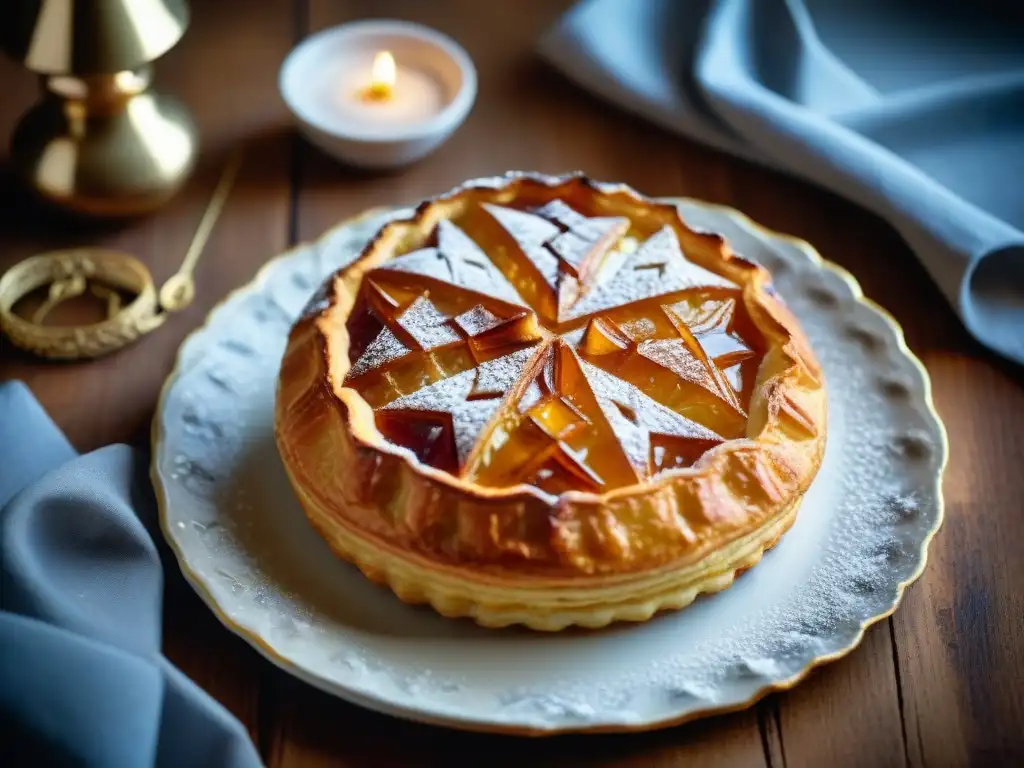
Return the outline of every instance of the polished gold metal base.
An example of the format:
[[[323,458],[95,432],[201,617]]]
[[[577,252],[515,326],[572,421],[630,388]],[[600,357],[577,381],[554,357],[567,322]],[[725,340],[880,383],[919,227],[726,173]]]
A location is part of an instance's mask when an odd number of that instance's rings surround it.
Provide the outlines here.
[[[20,177],[45,200],[63,209],[96,217],[126,217],[149,212],[165,203],[182,186],[194,167],[197,150],[197,132],[189,113],[176,99],[151,90],[149,68],[87,77],[53,76],[44,79],[45,95],[23,117],[12,136],[10,150],[11,163]]]

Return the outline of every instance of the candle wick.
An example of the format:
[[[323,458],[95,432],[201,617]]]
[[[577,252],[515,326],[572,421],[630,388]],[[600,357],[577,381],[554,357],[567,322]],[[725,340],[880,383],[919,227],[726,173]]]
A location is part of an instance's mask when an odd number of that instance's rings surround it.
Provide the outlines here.
[[[373,82],[362,91],[362,97],[364,101],[375,102],[386,101],[390,99],[392,95],[392,87],[387,83]]]

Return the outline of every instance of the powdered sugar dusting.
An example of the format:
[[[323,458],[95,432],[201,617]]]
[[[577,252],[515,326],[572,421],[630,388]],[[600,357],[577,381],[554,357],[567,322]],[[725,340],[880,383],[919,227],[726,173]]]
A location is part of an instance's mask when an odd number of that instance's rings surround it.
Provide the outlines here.
[[[696,357],[683,340],[679,339],[658,339],[642,341],[637,348],[639,354],[655,363],[670,370],[677,375],[690,382],[701,386],[713,392],[717,392],[717,387],[708,366]]]
[[[548,286],[554,291],[558,301],[560,320],[564,311],[576,303],[591,277],[592,267],[596,267],[628,231],[631,222],[623,217],[585,217],[557,198],[528,212],[489,204],[483,206],[515,239],[523,254],[536,268]]]
[[[596,288],[562,313],[559,319],[566,321],[651,297],[689,289],[724,288],[739,290],[733,282],[685,259],[674,231],[666,226],[647,239],[634,253],[621,259],[610,260],[601,270],[614,270],[611,275],[598,275]]]
[[[384,406],[383,410],[395,411],[408,410],[430,412],[451,417],[454,440],[460,465],[464,464],[484,429],[502,403],[509,386],[517,380],[532,350],[527,349],[484,363],[476,370],[468,370],[434,383],[407,395],[400,397]],[[491,397],[475,397],[471,400],[471,395],[481,395],[480,389]],[[484,387],[479,386],[478,375],[484,378]]]
[[[466,312],[459,315],[454,318],[454,322],[460,327],[467,336],[475,336],[497,326],[502,320],[481,305],[477,305]]]
[[[536,347],[531,347],[482,363],[477,369],[475,392],[506,393],[514,387],[522,373],[526,363],[536,352]]]
[[[730,213],[686,202],[682,214],[703,230],[723,232],[738,253],[787,268],[776,272],[778,290],[800,320],[821,363],[829,386],[829,436],[824,463],[793,528],[764,560],[727,590],[653,621],[597,633],[575,632],[556,636],[484,630],[401,604],[334,559],[312,532],[294,498],[273,444],[273,408],[285,334],[253,334],[255,302],[248,299],[272,286],[290,296],[281,306],[300,307],[308,294],[293,274],[313,275],[310,284],[357,255],[381,221],[347,227],[329,240],[326,254],[303,248],[269,266],[266,278],[231,297],[183,346],[181,361],[161,403],[153,462],[157,488],[165,499],[166,530],[185,568],[206,598],[266,652],[329,691],[373,702],[374,707],[458,724],[551,730],[657,723],[706,712],[711,707],[738,707],[766,688],[789,681],[820,659],[843,654],[858,640],[864,623],[890,611],[903,583],[914,578],[923,562],[924,545],[941,519],[939,483],[946,450],[941,427],[926,402],[926,377],[905,354],[889,322],[857,299],[845,280],[784,239],[767,238]],[[844,331],[853,320],[875,330],[886,343],[871,353]],[[907,439],[927,451],[893,450],[894,441]],[[837,298],[826,307],[813,299],[812,288]],[[195,402],[206,404],[189,423],[183,417]]]
[[[525,255],[534,265],[547,285],[554,291],[558,291],[559,277],[559,259],[544,245],[562,231],[549,221],[538,216],[513,209],[484,203],[484,208],[502,225],[517,242]]]
[[[533,213],[555,222],[565,230],[548,240],[547,244],[570,269],[578,276],[584,273],[588,259],[602,256],[605,251],[627,232],[630,224],[629,220],[623,217],[602,217],[588,218],[579,213],[557,198],[534,210]]]
[[[523,254],[557,287],[560,319],[578,307],[618,308],[618,304],[689,287],[736,287],[730,282],[684,259],[675,231],[667,225],[639,245],[634,237],[626,238],[631,223],[624,217],[586,217],[558,199],[527,211],[487,204],[483,206],[515,240]],[[491,355],[495,344],[511,346],[540,340],[536,315],[500,316],[503,311],[479,302],[454,317],[446,317],[430,299],[454,301],[467,285],[483,295],[492,290],[492,273],[500,274],[485,252],[463,230],[443,219],[436,228],[437,247],[418,250],[392,260],[384,269],[430,274],[454,286],[445,298],[438,287],[428,288],[395,318],[379,318],[393,328],[399,340],[425,350],[469,341],[469,353],[476,362]],[[625,352],[645,358],[688,382],[700,385],[744,416],[729,381],[741,382],[742,369],[727,379],[685,328],[690,319],[696,320],[726,364],[731,365],[753,353],[729,332],[736,301],[708,300],[693,310],[684,302],[665,309],[680,338],[656,338],[664,334],[649,317],[626,318],[620,327],[607,318],[593,317],[583,342],[589,356]],[[674,468],[684,466],[721,437],[657,403],[630,383],[606,384],[617,375],[619,360],[610,359],[599,374],[607,392],[595,410],[590,394],[563,391],[567,404],[579,393],[600,422],[608,422],[636,474],[623,464],[613,444],[611,462],[618,465],[599,485],[609,488],[630,484],[663,468],[664,459]],[[499,384],[485,371],[478,371],[467,395],[472,401],[499,396],[504,389],[522,389],[514,379]],[[384,335],[356,367],[358,372],[375,362],[386,363],[400,352],[391,339]],[[602,276],[596,288],[580,303],[577,298],[592,282],[602,263],[615,274]],[[551,379],[556,368],[553,357],[542,368],[547,392],[562,391]],[[526,392],[527,404],[519,404],[522,413],[544,398],[534,381]],[[432,372],[416,385],[435,379],[439,360],[431,356],[423,362]],[[397,298],[391,305],[377,301],[378,313],[391,314],[397,308]],[[554,403],[545,418],[567,418]],[[656,383],[649,364],[631,356],[633,363],[642,362],[652,385]],[[646,415],[635,414],[630,403],[641,404]],[[459,440],[470,441],[468,420]],[[435,385],[427,388],[431,393],[450,392]],[[469,296],[463,294],[457,305],[465,308]]]
[[[475,372],[471,370],[460,373],[399,398],[384,406],[382,410],[410,410],[432,412],[441,415],[450,415],[457,454],[461,466],[472,450],[481,431],[500,405],[500,399],[468,400],[473,387]]]
[[[650,319],[645,317],[642,317],[620,323],[621,328],[629,338],[638,343],[646,339],[651,338],[657,333],[656,327]]]
[[[423,350],[430,350],[448,344],[459,342],[461,337],[448,325],[446,316],[437,310],[433,303],[421,296],[415,299],[412,303],[403,313],[398,316],[397,321],[420,345]]]
[[[641,477],[648,475],[648,467],[651,450],[651,434],[656,433],[684,439],[721,442],[722,438],[711,430],[674,412],[641,392],[636,386],[615,377],[589,363],[582,361],[582,368],[595,396],[616,437],[633,466],[641,473]]]
[[[348,379],[353,379],[403,356],[412,351],[403,344],[388,327],[384,327],[365,349],[363,353],[352,366],[347,376]]]
[[[527,386],[518,404],[518,410],[522,413],[526,412],[540,401],[543,396],[543,393],[536,379],[532,379]]]
[[[457,226],[446,220],[441,220],[437,228],[438,244],[437,248],[426,248],[395,258],[382,265],[380,269],[406,272],[438,279],[507,302],[526,306],[514,287],[483,251]]]

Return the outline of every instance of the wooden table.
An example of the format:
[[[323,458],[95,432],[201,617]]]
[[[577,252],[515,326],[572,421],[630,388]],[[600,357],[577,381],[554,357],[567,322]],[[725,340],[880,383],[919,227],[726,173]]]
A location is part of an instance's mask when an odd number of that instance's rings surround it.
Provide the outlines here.
[[[802,237],[858,277],[867,295],[891,310],[932,376],[936,402],[949,430],[952,454],[945,481],[948,520],[930,550],[929,567],[894,617],[875,626],[850,656],[819,671],[793,691],[769,697],[747,711],[650,734],[529,740],[466,734],[407,723],[361,710],[313,689],[278,670],[223,627],[178,578],[169,579],[165,621],[165,654],[244,721],[269,766],[569,765],[664,766],[869,766],[1024,765],[1024,371],[989,354],[969,337],[903,241],[881,220],[819,189],[716,153],[635,121],[572,87],[535,60],[531,45],[568,3],[548,0],[417,2],[413,0],[221,0],[193,3],[193,23],[184,40],[158,65],[158,83],[189,103],[203,132],[203,163],[187,190],[157,215],[119,228],[71,228],[37,213],[7,177],[0,181],[0,270],[39,249],[80,242],[102,243],[140,254],[161,282],[179,262],[230,148],[242,139],[251,146],[241,177],[201,264],[196,304],[140,344],[101,361],[72,365],[46,364],[21,355],[0,340],[0,378],[23,378],[80,451],[121,440],[145,445],[157,393],[181,340],[229,290],[247,281],[268,258],[369,206],[413,201],[466,179],[514,168],[555,172],[580,168],[597,178],[624,181],[651,195],[687,195],[734,206],[770,228]],[[289,49],[308,32],[361,16],[418,20],[451,34],[465,46],[479,68],[479,100],[467,123],[439,152],[420,164],[394,175],[362,175],[336,165],[295,137],[276,89],[277,68]],[[35,95],[35,78],[6,60],[0,64],[0,132],[4,136]]]

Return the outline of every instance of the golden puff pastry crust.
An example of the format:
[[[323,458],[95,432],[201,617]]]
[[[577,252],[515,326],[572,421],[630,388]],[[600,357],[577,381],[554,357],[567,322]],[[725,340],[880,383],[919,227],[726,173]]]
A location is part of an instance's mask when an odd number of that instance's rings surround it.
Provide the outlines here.
[[[427,603],[446,617],[471,617],[484,626],[522,624],[541,630],[645,620],[661,609],[683,608],[699,594],[724,589],[787,530],[821,462],[826,438],[826,394],[821,369],[794,317],[775,294],[768,271],[732,252],[721,236],[688,228],[675,206],[647,199],[628,187],[594,182],[582,176],[511,175],[468,183],[420,205],[412,217],[386,224],[358,258],[326,280],[291,331],[281,369],[275,415],[276,440],[291,482],[312,524],[339,555],[410,603]]]

